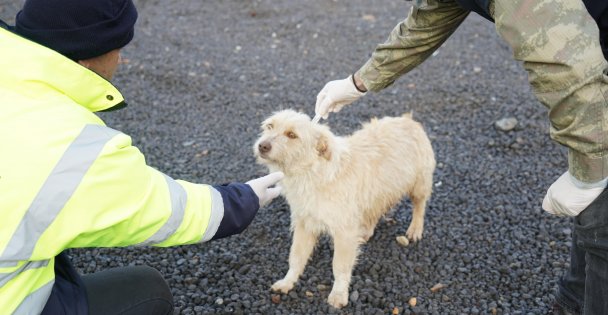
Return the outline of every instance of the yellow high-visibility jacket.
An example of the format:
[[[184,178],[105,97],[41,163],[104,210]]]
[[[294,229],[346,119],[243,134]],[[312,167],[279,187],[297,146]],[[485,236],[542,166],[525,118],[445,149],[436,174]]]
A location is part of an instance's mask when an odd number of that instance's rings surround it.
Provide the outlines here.
[[[48,48],[38,45],[0,27],[0,313],[37,314],[44,308],[54,283],[54,258],[66,248],[113,247],[135,245],[168,246],[201,242],[217,237],[225,218],[224,205],[232,203],[218,187],[175,180],[146,165],[144,157],[131,143],[131,137],[106,126],[94,112],[122,104],[124,98],[113,85],[93,72]],[[239,189],[251,198],[238,204],[254,215],[259,206],[250,187],[240,183]],[[223,236],[240,232],[245,227],[233,226]]]

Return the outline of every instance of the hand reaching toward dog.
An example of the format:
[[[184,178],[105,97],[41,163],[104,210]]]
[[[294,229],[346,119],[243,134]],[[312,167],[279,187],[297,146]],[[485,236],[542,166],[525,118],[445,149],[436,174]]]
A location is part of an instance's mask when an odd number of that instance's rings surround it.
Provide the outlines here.
[[[350,104],[366,94],[366,92],[362,92],[357,89],[353,80],[353,76],[352,75],[347,78],[340,80],[329,81],[318,94],[315,109],[315,115],[324,118],[322,119],[327,119],[330,112],[338,112],[346,105]]]
[[[576,216],[581,212],[599,196],[601,192],[605,189],[608,182],[608,178],[596,183],[585,183],[581,182],[575,178],[567,171],[557,179],[550,187],[547,192],[542,204],[542,208],[549,213],[560,216]]]
[[[250,186],[259,199],[260,207],[263,207],[279,195],[281,191],[281,186],[272,187],[278,182],[283,179],[284,175],[282,172],[275,172],[249,181],[245,183]]]

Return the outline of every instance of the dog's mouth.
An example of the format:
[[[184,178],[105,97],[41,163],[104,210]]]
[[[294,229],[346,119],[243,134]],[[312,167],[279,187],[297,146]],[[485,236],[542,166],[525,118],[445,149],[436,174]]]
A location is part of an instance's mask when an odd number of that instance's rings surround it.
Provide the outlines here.
[[[281,161],[271,158],[268,153],[262,153],[258,152],[258,162],[265,165],[270,166],[282,168],[284,167],[284,165]]]
[[[266,153],[258,152],[258,155],[260,158],[268,160],[269,158],[268,153]]]
[[[261,152],[258,150],[256,150],[257,157],[264,160],[272,162],[272,160],[269,155],[269,152]]]

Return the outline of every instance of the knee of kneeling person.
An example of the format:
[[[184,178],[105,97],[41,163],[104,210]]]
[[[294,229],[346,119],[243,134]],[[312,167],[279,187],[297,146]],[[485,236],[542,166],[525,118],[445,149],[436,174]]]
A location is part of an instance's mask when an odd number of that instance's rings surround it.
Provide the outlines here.
[[[133,266],[131,271],[134,277],[139,281],[141,286],[145,287],[149,290],[153,291],[153,295],[158,296],[156,297],[169,301],[173,305],[173,297],[170,289],[167,283],[161,273],[156,269],[152,267],[143,265],[144,266]]]

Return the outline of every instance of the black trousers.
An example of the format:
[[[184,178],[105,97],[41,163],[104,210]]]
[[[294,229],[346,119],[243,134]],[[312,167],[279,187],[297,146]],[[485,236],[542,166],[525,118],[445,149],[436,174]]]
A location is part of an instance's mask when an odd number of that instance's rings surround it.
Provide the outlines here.
[[[575,314],[594,315],[608,315],[608,188],[601,193],[599,197],[574,219],[573,239],[571,249],[571,256],[570,267],[566,272],[559,284],[559,288],[556,298],[558,303],[564,308]]]
[[[89,315],[130,314],[161,315],[173,314],[173,298],[170,289],[160,273],[156,269],[146,266],[130,266],[105,270],[100,272],[81,276],[87,292]]]

